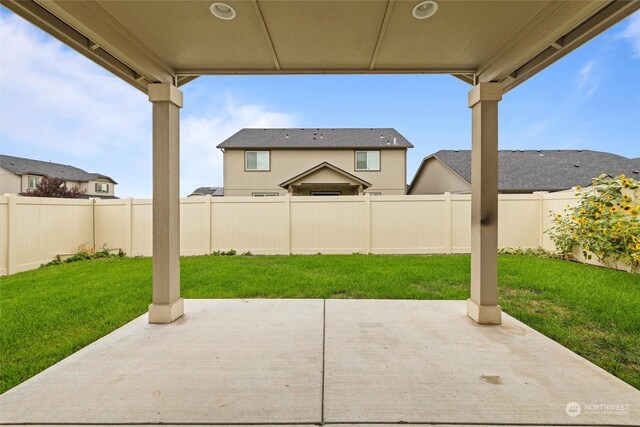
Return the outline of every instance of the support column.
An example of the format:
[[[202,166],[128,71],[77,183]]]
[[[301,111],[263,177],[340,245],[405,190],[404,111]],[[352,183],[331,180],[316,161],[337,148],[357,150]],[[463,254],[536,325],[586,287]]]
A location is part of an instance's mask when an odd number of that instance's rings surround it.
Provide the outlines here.
[[[468,99],[472,114],[472,212],[471,237],[471,297],[468,301],[467,312],[469,317],[479,324],[501,324],[501,307],[497,305],[498,285],[498,267],[497,262],[498,240],[498,103],[502,97],[502,89],[499,83],[479,83],[469,93]]]
[[[180,218],[179,181],[179,111],[183,103],[182,92],[170,84],[149,84],[148,89],[149,99],[153,106],[153,296],[152,303],[149,307],[149,323],[170,323],[184,314],[183,301],[180,296]]]

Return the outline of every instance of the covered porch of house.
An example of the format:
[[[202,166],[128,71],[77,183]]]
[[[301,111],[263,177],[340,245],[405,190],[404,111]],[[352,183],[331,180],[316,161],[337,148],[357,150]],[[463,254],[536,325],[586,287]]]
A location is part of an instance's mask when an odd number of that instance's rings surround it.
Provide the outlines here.
[[[293,196],[329,196],[358,195],[363,194],[363,191],[371,186],[370,183],[327,162],[323,162],[295,176],[280,184],[280,186],[286,190]]]
[[[498,145],[498,104],[503,95],[543,69],[640,8],[640,2],[627,0],[560,0],[499,2],[412,0],[323,1],[271,1],[263,0],[216,2],[197,1],[121,2],[104,1],[2,0],[2,4],[148,95],[153,111],[153,301],[149,308],[150,323],[171,323],[185,313],[180,292],[179,127],[183,95],[178,87],[202,75],[273,74],[449,74],[471,85],[466,106],[471,109],[472,151],[471,289],[467,313],[478,324],[501,324],[497,285]]]
[[[355,423],[490,424],[639,424],[637,391],[502,312],[498,303],[497,258],[497,188],[498,104],[505,93],[640,8],[640,1],[619,0],[488,2],[467,1],[228,1],[224,3],[171,1],[149,2],[2,0],[2,4],[147,94],[153,109],[153,298],[149,313],[82,350],[0,397],[2,423],[108,423],[334,424]],[[403,73],[450,74],[470,85],[468,100],[460,100],[460,108],[471,108],[472,150],[472,242],[470,298],[467,302],[296,300],[279,301],[183,300],[180,293],[179,126],[183,96],[179,87],[201,75],[270,74],[358,74]],[[574,417],[571,402],[630,405],[625,411],[587,413]]]

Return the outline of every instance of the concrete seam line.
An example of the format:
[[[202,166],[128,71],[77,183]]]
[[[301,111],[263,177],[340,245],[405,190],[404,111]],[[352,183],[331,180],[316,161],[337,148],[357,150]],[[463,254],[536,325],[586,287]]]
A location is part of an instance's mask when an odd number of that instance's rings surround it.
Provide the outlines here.
[[[322,426],[324,423],[324,409],[325,387],[325,359],[326,337],[326,299],[323,299],[323,316],[322,347],[322,362],[321,397],[321,417],[320,422]]]

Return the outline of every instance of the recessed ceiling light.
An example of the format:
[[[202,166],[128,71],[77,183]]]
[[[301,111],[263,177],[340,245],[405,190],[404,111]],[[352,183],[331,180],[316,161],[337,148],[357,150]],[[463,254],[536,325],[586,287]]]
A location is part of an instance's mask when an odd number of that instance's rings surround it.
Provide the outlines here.
[[[427,0],[419,3],[413,8],[412,15],[417,19],[424,19],[428,18],[432,16],[437,12],[438,8],[438,2],[431,0]]]
[[[211,4],[210,9],[211,13],[218,18],[224,20],[231,20],[236,17],[236,13],[234,9],[230,6],[228,4],[219,2],[214,2],[216,3]]]

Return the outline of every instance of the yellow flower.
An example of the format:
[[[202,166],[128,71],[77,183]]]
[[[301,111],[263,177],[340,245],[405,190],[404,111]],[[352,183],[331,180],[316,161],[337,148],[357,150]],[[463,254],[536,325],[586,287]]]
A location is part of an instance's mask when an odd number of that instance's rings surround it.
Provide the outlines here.
[[[636,244],[635,249],[640,250],[640,244]]]
[[[578,239],[579,238],[578,234],[575,234],[574,232],[573,237],[574,239]]]
[[[631,185],[629,181],[625,179],[626,180],[623,180],[622,184],[624,188],[629,188]]]
[[[581,208],[580,211],[580,213],[584,214],[586,213],[586,209],[585,208]]]
[[[618,207],[614,207],[616,206],[610,208],[610,212],[613,213],[617,212],[619,210]]]
[[[595,218],[597,219],[601,218],[601,214],[598,212],[597,211],[594,215]]]
[[[635,216],[639,215],[638,214],[638,211],[637,211],[633,209],[630,211],[630,215]]]
[[[618,176],[618,179],[624,180],[626,178],[625,174],[622,174]]]
[[[581,191],[582,187],[578,185],[577,187],[576,185],[576,191]]]
[[[624,206],[622,209],[626,212],[629,212],[631,209],[631,207],[627,205],[628,206]]]
[[[561,219],[562,217],[562,215],[558,214],[556,216],[557,219]]]

